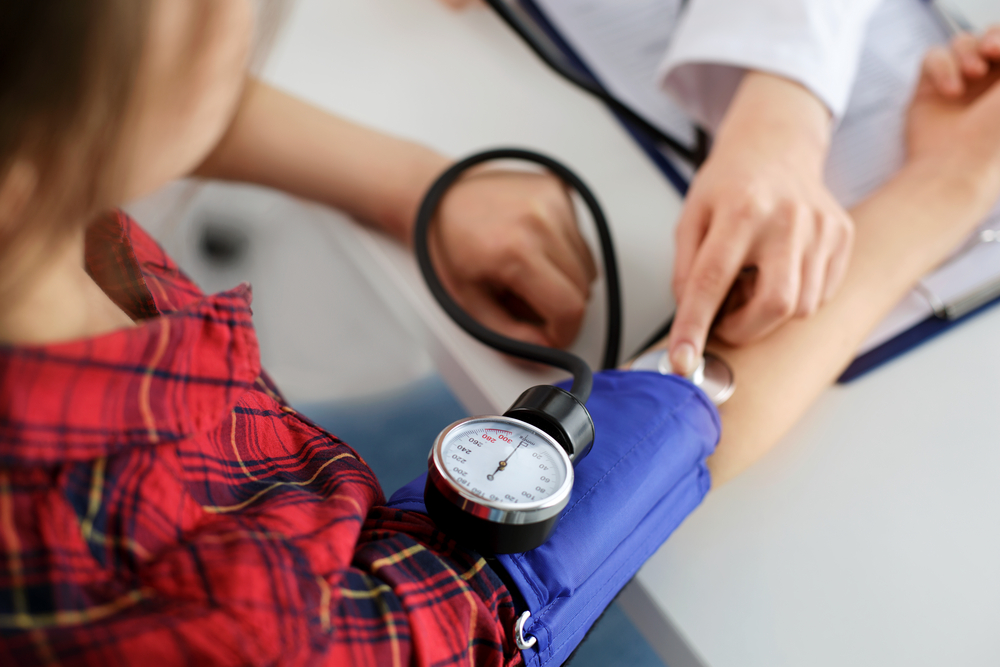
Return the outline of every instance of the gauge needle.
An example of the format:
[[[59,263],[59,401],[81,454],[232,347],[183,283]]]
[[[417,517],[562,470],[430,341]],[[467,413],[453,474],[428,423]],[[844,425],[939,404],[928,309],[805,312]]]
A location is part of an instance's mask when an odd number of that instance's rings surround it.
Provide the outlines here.
[[[507,466],[507,462],[513,455],[524,443],[523,439],[507,457],[503,460],[499,462],[498,467],[494,472],[494,473],[487,476],[487,479],[492,481],[496,473],[504,470]]]

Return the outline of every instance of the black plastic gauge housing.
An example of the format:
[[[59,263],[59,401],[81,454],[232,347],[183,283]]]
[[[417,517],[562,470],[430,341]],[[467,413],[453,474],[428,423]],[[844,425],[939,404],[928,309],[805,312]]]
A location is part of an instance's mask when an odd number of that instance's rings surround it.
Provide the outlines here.
[[[578,463],[590,450],[594,441],[595,431],[592,419],[585,407],[574,395],[560,388],[550,385],[540,385],[527,389],[503,415],[532,425],[548,434],[562,446],[574,464]]]
[[[424,500],[428,513],[440,529],[452,538],[486,556],[511,553],[519,553],[533,549],[541,545],[550,537],[558,522],[560,514],[556,514],[540,522],[521,524],[511,524],[497,523],[467,513],[451,502],[438,490],[434,484],[428,481],[424,494]]]

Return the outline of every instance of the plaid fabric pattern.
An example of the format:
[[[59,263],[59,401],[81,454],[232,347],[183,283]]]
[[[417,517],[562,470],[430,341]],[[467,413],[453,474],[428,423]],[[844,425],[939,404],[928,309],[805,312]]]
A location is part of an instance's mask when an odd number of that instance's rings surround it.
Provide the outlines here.
[[[35,347],[0,347],[0,665],[378,665],[516,664],[521,660],[511,637],[515,613],[508,592],[479,556],[455,547],[424,515],[387,509],[375,475],[352,449],[290,408],[261,370],[251,317],[249,285],[206,298],[138,226],[120,212],[94,225],[87,234],[87,268],[109,296],[140,323],[136,327],[85,340]]]

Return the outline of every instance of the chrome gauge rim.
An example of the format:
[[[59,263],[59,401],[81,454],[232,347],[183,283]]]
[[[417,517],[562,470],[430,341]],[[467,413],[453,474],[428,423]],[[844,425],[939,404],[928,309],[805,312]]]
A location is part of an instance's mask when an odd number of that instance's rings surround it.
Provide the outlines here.
[[[459,420],[442,431],[435,440],[430,456],[429,479],[443,496],[468,514],[496,523],[509,524],[531,524],[549,519],[559,514],[568,502],[574,479],[573,466],[564,449],[551,437],[539,429],[518,420],[505,417],[475,417]],[[531,432],[533,436],[547,443],[561,460],[566,473],[561,485],[553,494],[541,500],[528,503],[511,503],[491,501],[477,495],[454,482],[448,473],[444,458],[443,449],[450,436],[456,429],[474,426],[479,423],[486,424],[502,424]]]

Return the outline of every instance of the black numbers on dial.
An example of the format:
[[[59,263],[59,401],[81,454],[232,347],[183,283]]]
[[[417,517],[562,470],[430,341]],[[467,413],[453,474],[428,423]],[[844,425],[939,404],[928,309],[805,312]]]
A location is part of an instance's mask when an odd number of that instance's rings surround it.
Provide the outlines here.
[[[492,428],[481,428],[454,434],[458,436],[440,452],[443,468],[456,486],[490,503],[526,504],[539,502],[556,492],[562,464],[554,460],[545,443],[540,442],[529,433]],[[534,464],[538,466],[537,471],[532,473]]]

